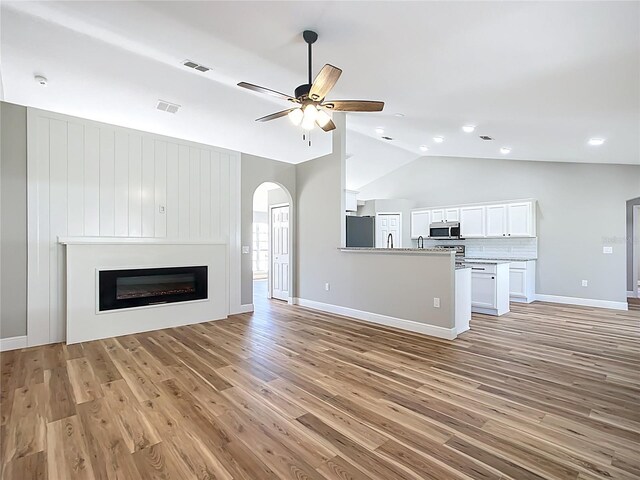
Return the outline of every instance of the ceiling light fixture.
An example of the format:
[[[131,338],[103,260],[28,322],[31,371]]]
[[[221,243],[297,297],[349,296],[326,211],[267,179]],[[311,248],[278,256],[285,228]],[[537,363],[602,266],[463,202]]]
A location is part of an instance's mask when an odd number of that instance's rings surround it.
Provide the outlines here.
[[[462,130],[466,133],[472,133],[475,129],[475,125],[466,125],[462,127]]]
[[[394,116],[397,117],[402,118],[400,117],[405,117],[405,114],[401,113],[395,113]]]
[[[379,127],[375,129],[376,134],[381,135],[383,135],[385,130],[383,129],[385,128]]]
[[[592,146],[600,146],[604,144],[605,140],[606,139],[600,138],[591,138],[590,140],[589,138],[588,144]]]
[[[440,136],[435,136],[437,137],[433,137],[433,141],[437,143],[443,143],[444,141],[444,137]]]
[[[422,145],[419,147],[421,151],[425,152],[429,150],[429,147],[426,145]]]
[[[297,108],[292,110],[288,113],[288,117],[292,123],[296,126],[299,126],[302,121],[304,114],[302,110],[302,108]]]
[[[39,85],[47,87],[48,82],[47,78],[41,75],[36,75],[35,74],[34,79]]]
[[[504,155],[509,154],[511,152],[511,148],[509,147],[501,147],[500,149],[500,153]]]

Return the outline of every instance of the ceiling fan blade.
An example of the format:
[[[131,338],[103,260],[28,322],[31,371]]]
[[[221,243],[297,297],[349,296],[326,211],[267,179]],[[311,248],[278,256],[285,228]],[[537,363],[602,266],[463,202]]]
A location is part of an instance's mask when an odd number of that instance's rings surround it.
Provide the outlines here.
[[[320,71],[314,80],[308,95],[311,100],[320,101],[325,98],[328,93],[334,86],[338,80],[343,70],[329,64],[326,64]]]
[[[321,125],[317,122],[316,122],[321,129],[326,132],[328,132],[335,129],[336,127],[335,123],[330,119],[324,126]]]
[[[256,119],[257,122],[264,122],[272,120],[288,115],[288,113],[295,109],[293,108],[289,109],[278,112]]]
[[[293,102],[298,103],[297,99],[285,94],[263,87],[245,82],[241,82],[237,84],[240,87],[244,88],[260,93],[268,95],[285,100]]]
[[[320,105],[323,107],[335,111],[358,112],[373,112],[382,111],[384,107],[384,102],[377,101],[355,100],[339,100],[335,101],[329,101]]]

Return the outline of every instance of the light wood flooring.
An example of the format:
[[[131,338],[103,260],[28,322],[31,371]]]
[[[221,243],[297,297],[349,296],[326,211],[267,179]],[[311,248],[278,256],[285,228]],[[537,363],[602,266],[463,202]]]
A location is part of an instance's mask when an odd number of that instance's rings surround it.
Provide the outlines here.
[[[236,315],[226,320],[69,346],[59,344],[2,353],[1,401],[2,479],[83,479],[367,479],[640,479],[640,312],[622,312],[547,304],[513,305],[511,313],[499,318],[474,314],[471,330],[452,342],[366,324],[273,301],[263,301],[255,314]]]

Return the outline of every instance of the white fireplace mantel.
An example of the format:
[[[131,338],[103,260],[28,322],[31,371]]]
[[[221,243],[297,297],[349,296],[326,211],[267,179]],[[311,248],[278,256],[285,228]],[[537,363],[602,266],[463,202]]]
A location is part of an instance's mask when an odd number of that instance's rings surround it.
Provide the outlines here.
[[[176,239],[158,238],[136,237],[100,237],[96,236],[72,237],[66,237],[58,236],[58,243],[65,245],[81,245],[85,244],[98,245],[138,244],[163,245],[227,245],[227,240],[222,238],[216,239]]]

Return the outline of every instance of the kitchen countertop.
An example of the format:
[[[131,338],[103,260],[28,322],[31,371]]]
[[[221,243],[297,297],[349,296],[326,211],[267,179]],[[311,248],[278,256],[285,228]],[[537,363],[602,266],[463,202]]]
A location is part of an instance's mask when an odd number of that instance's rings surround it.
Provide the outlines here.
[[[519,262],[537,260],[536,258],[493,258],[471,257],[464,257],[464,261],[471,262],[483,262],[487,263],[502,262]]]
[[[339,247],[338,249],[343,252],[358,252],[375,253],[398,254],[411,254],[434,255],[452,256],[454,252],[446,250],[430,248],[419,249],[417,248],[386,248],[364,247]]]

